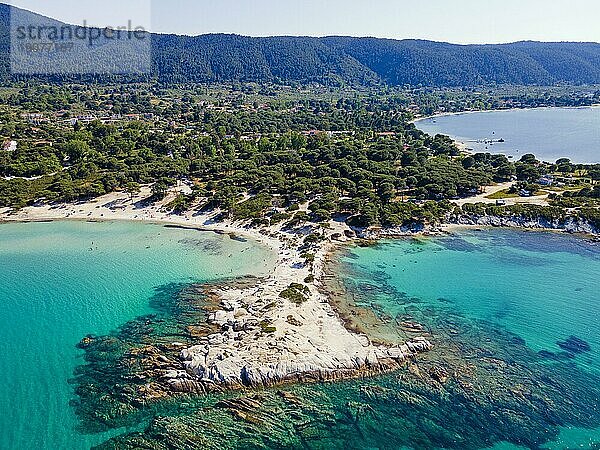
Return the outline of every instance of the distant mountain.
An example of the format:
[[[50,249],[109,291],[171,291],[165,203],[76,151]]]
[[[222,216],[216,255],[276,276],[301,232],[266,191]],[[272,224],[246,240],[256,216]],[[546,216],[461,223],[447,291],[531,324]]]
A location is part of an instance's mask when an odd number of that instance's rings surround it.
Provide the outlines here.
[[[600,43],[557,43],[523,42],[495,45],[459,45],[418,40],[396,40],[372,38],[332,37],[321,38],[301,37],[281,37],[259,38],[220,34],[202,35],[198,37],[152,34],[152,77],[168,83],[234,81],[310,82],[368,85],[376,84],[426,86],[469,86],[487,84],[547,85],[557,83],[584,84],[600,84]],[[0,3],[0,77],[7,78],[10,46],[8,28],[13,7]],[[30,13],[35,24],[40,16]],[[69,79],[61,75],[52,79]],[[29,14],[20,9],[18,14]]]
[[[327,46],[350,55],[377,74],[387,83],[393,85],[405,85],[463,86],[493,83],[532,85],[530,84],[550,84],[560,82],[579,84],[591,84],[600,82],[600,43],[556,43],[522,42],[512,44],[492,45],[459,45],[426,41],[408,40],[401,41],[369,38],[330,37],[322,40]]]
[[[233,80],[248,81],[300,81],[345,82],[361,84],[371,84],[380,82],[380,77],[343,50],[330,47],[322,40],[313,38],[291,37],[256,38],[233,35],[212,34],[194,37],[153,34],[152,39],[154,71],[163,81],[229,81]]]

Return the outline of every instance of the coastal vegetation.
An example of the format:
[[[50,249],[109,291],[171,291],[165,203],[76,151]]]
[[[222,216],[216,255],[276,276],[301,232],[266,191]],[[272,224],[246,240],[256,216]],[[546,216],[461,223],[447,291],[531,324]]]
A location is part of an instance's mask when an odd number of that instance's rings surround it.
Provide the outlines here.
[[[293,283],[287,288],[281,292],[280,297],[288,300],[295,304],[300,305],[307,301],[307,296],[310,292],[308,287],[304,285],[297,283]]]
[[[395,227],[439,222],[455,209],[451,201],[472,196],[491,184],[516,180],[511,190],[496,196],[514,197],[523,192],[539,193],[538,179],[551,173],[569,180],[584,180],[589,187],[600,179],[598,166],[576,165],[565,159],[552,163],[538,162],[534,155],[525,155],[518,161],[487,153],[465,154],[447,137],[426,135],[411,124],[415,115],[431,107],[430,96],[437,96],[436,108],[451,109],[457,98],[481,97],[478,93],[428,94],[412,91],[389,93],[374,91],[345,98],[343,90],[327,101],[316,89],[315,98],[280,94],[268,103],[258,103],[258,96],[223,87],[200,100],[198,90],[180,88],[177,92],[157,86],[98,87],[42,85],[33,83],[1,92],[0,123],[6,146],[0,153],[0,207],[20,208],[41,201],[45,203],[83,201],[116,191],[126,192],[133,198],[143,185],[152,185],[151,203],[162,200],[172,188],[183,183],[191,187],[168,202],[167,208],[178,214],[191,209],[221,209],[224,218],[247,221],[259,226],[286,222],[290,227],[309,221],[320,223],[338,217],[353,226],[363,228],[372,226]],[[580,217],[596,221],[591,189],[552,195],[554,208],[577,208]],[[498,208],[487,213],[514,214],[522,211]],[[546,91],[539,99],[549,99]],[[579,93],[570,97],[577,102]]]

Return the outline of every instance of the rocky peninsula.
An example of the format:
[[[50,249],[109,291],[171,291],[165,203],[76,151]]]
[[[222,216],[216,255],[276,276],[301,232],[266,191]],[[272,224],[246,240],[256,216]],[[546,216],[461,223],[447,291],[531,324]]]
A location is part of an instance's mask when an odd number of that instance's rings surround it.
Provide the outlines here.
[[[191,346],[175,343],[179,359],[172,364],[164,364],[158,377],[175,392],[190,391],[210,391],[231,388],[270,386],[288,382],[330,380],[358,377],[393,371],[418,354],[430,350],[432,345],[425,336],[417,336],[396,346],[372,342],[367,335],[348,330],[329,302],[322,283],[325,260],[334,247],[357,237],[345,224],[332,222],[328,228],[306,225],[287,229],[282,225],[256,229],[227,221],[214,221],[219,212],[206,213],[190,212],[178,216],[167,212],[163,208],[170,199],[143,207],[138,206],[149,193],[142,191],[137,199],[116,192],[91,202],[72,205],[43,205],[21,209],[17,212],[1,211],[0,221],[84,220],[91,221],[129,220],[178,226],[230,234],[233,238],[248,237],[270,247],[277,254],[277,261],[271,273],[264,279],[241,286],[225,283],[210,290],[214,307],[206,319],[205,329],[212,331],[196,338]],[[83,348],[89,345],[93,338],[89,337],[82,341]],[[172,360],[163,354],[163,362]]]

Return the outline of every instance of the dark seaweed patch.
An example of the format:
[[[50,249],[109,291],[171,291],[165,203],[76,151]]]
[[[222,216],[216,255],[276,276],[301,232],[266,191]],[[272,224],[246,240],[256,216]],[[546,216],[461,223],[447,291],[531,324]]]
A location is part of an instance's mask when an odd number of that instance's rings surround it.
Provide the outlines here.
[[[473,253],[481,251],[481,248],[476,245],[465,240],[457,237],[449,237],[445,238],[439,238],[436,242],[447,250],[463,252],[471,252]]]
[[[557,345],[562,349],[570,353],[575,354],[579,354],[588,352],[592,351],[590,345],[585,341],[575,336],[571,336],[565,340],[561,342],[557,342]]]
[[[184,306],[190,305],[177,294],[158,315],[136,321],[115,335],[93,343],[86,355],[87,363],[96,366],[92,378],[84,368],[83,386],[90,395],[81,397],[79,413],[82,421],[99,425],[98,430],[140,423],[141,418],[153,417],[144,431],[120,436],[102,445],[103,449],[153,449],[230,448],[234,449],[367,448],[394,449],[404,447],[429,450],[439,448],[472,450],[490,447],[501,441],[530,448],[538,448],[557,437],[561,427],[595,428],[600,426],[600,413],[596,407],[600,399],[600,378],[578,368],[569,357],[569,353],[533,352],[519,336],[489,323],[468,319],[443,303],[432,305],[404,295],[384,282],[374,285],[371,272],[358,273],[345,266],[343,270],[346,295],[362,308],[372,311],[382,327],[393,328],[400,337],[420,328],[434,342],[433,351],[407,363],[406,368],[394,374],[368,379],[338,383],[288,386],[283,390],[271,389],[223,394],[216,398],[203,395],[180,398],[173,402],[170,397],[145,405],[135,387],[154,383],[146,363],[157,361],[144,355],[153,348],[159,348],[169,358],[168,343],[177,338],[186,343],[194,341],[181,324],[201,323],[201,313]],[[143,350],[133,367],[122,364],[123,359],[110,356],[116,353],[123,355],[122,346]],[[564,342],[579,349],[586,348],[582,342],[568,339]],[[400,310],[391,321],[387,305]],[[139,382],[135,377],[149,373],[150,378]],[[200,310],[202,302],[191,302]]]
[[[194,250],[198,250],[204,253],[215,256],[221,255],[223,252],[223,246],[221,242],[217,240],[213,239],[202,239],[186,238],[178,241],[178,243],[186,247]]]

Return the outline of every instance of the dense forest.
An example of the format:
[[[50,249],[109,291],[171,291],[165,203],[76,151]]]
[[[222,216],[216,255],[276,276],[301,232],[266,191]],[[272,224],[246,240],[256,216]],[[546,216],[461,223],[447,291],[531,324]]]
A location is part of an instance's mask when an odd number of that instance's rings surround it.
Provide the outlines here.
[[[167,83],[245,81],[298,83],[315,82],[331,85],[349,84],[353,85],[432,86],[469,86],[489,84],[548,85],[558,83],[587,84],[600,83],[600,43],[553,43],[523,42],[499,45],[457,45],[425,41],[338,37],[317,38],[301,37],[256,38],[233,35],[204,35],[195,37],[157,34],[151,36],[152,70],[136,81],[151,79]],[[0,3],[0,75],[5,81],[9,79],[9,30],[12,7]],[[126,56],[116,59],[131,67],[136,67],[136,49],[123,47]],[[115,77],[87,75],[84,80],[130,81],[132,76],[119,80]],[[91,56],[86,52],[73,56],[72,61],[84,61]],[[73,81],[69,76],[55,76],[48,79],[60,81]],[[31,13],[31,23],[39,23],[45,19],[40,16]],[[107,71],[114,72],[115,67],[107,67]],[[137,58],[143,58],[143,52],[138,53]]]
[[[3,115],[4,130],[32,138],[20,140],[18,150],[0,154],[0,205],[18,208],[42,199],[47,202],[85,200],[116,190],[137,191],[141,184],[153,184],[154,199],[160,199],[177,180],[192,180],[193,194],[179,197],[171,207],[181,211],[199,199],[204,208],[221,208],[225,213],[238,219],[272,222],[281,220],[326,221],[336,214],[346,215],[355,225],[399,225],[417,220],[435,220],[450,209],[449,203],[431,201],[472,194],[483,184],[512,176],[514,169],[505,157],[492,158],[463,165],[455,145],[445,136],[430,137],[417,130],[405,114],[391,111],[355,111],[343,101],[327,108],[317,102],[297,115],[303,123],[288,120],[294,116],[285,111],[224,111],[206,110],[185,128],[162,130],[160,125],[136,121],[114,125],[94,121],[69,127],[58,127],[51,124],[33,128],[7,113]],[[331,127],[345,130],[336,132],[309,131],[314,127]],[[298,211],[308,201],[308,212]],[[409,197],[419,200],[419,204],[407,201]]]
[[[375,97],[372,93],[353,98],[274,100],[272,105],[259,103],[254,96],[241,97],[238,91],[216,91],[213,101],[203,100],[196,90],[170,90],[157,86],[90,87],[85,85],[61,86],[33,84],[1,90],[0,131],[6,147],[0,151],[0,207],[20,208],[41,201],[51,203],[87,200],[116,190],[136,194],[142,185],[152,185],[152,201],[162,200],[172,186],[183,181],[192,187],[190,194],[181,194],[168,205],[175,214],[192,208],[219,209],[227,216],[261,225],[284,221],[291,223],[324,222],[336,216],[357,227],[413,225],[439,221],[455,210],[451,200],[476,195],[484,185],[511,180],[519,181],[518,190],[537,191],[539,178],[549,173],[579,173],[591,180],[585,189],[555,199],[557,209],[565,210],[572,205],[587,209],[586,218],[597,220],[597,189],[591,189],[600,176],[598,167],[576,166],[567,160],[543,164],[530,154],[515,162],[502,155],[462,153],[447,136],[427,136],[411,123],[414,114],[404,107],[409,102],[429,103],[429,97],[420,93]],[[461,97],[437,98],[442,105],[455,104],[457,98],[469,103],[469,96],[461,91]],[[544,95],[540,102],[554,98]]]
[[[559,82],[579,84],[600,83],[600,44],[568,43],[544,43],[526,42],[503,45],[475,45],[465,46],[422,41],[399,41],[371,38],[295,38],[291,37],[253,38],[230,35],[206,35],[197,37],[155,36],[153,42],[155,71],[162,81],[220,81],[229,80],[314,81],[334,83],[370,84],[381,83],[397,86],[467,86],[491,84],[548,85]]]

